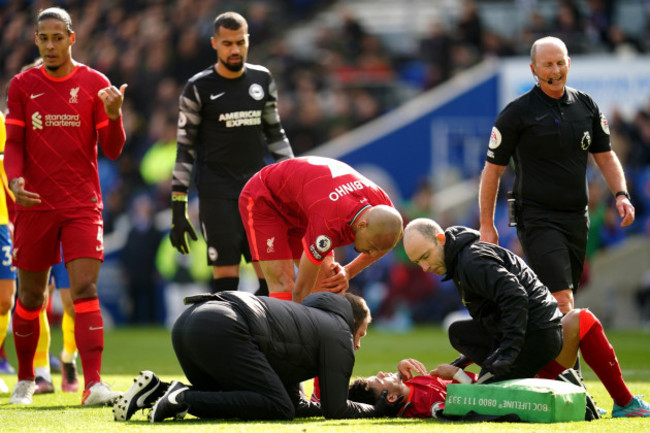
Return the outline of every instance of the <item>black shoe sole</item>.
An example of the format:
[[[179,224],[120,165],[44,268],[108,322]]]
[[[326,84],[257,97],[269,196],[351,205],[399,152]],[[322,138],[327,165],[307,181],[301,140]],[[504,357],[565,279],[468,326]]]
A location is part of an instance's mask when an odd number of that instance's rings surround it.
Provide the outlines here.
[[[163,384],[157,376],[152,371],[141,371],[139,376],[134,379],[134,383],[124,395],[116,401],[113,408],[114,418],[117,421],[128,421],[138,409],[144,409],[152,406],[157,399],[164,391]]]

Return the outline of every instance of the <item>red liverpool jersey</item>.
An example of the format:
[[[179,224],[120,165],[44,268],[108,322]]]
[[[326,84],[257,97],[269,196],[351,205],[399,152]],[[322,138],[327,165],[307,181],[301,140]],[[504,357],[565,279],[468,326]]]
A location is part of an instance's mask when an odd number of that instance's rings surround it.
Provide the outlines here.
[[[447,392],[447,385],[458,382],[428,375],[421,375],[404,382],[410,389],[409,398],[399,414],[400,417],[415,418],[423,418],[432,417],[432,409],[435,404],[439,403],[439,408],[444,409],[444,405]],[[478,377],[475,373],[465,372],[475,383]]]
[[[265,167],[258,173],[272,197],[272,204],[288,222],[290,226],[304,230],[303,245],[310,258],[319,263],[333,248],[353,243],[354,235],[351,229],[353,225],[363,212],[372,206],[381,205],[393,206],[389,197],[381,188],[346,164],[332,159],[311,156],[288,160]]]
[[[15,76],[9,87],[7,104],[8,110],[6,122],[8,127],[18,127],[23,129],[22,135],[23,157],[22,172],[11,172],[17,176],[23,176],[26,182],[25,189],[39,194],[42,202],[28,209],[33,210],[47,210],[67,208],[88,207],[103,209],[97,166],[97,153],[98,129],[107,126],[109,121],[102,101],[96,96],[100,89],[110,86],[109,80],[102,74],[82,64],[77,64],[71,73],[61,78],[55,78],[48,75],[42,66],[30,69]]]

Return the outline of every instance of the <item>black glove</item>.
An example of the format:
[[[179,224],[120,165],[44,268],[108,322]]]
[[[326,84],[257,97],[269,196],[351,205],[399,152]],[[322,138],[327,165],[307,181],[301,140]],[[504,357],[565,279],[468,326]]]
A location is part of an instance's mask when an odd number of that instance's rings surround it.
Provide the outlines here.
[[[517,358],[512,356],[507,356],[503,354],[498,351],[496,351],[485,360],[482,367],[496,376],[503,376],[507,374],[511,371],[514,361]]]
[[[383,390],[380,396],[374,404],[375,412],[376,417],[393,417],[397,416],[402,406],[403,395],[399,397],[396,401],[390,403],[387,399],[388,390]]]
[[[455,360],[450,363],[450,365],[458,367],[462,369],[472,364],[473,364],[473,362],[470,358],[463,354],[460,354]]]
[[[188,234],[193,240],[197,241],[197,235],[188,217],[187,210],[187,195],[183,194],[172,194],[172,221],[170,235],[170,239],[172,244],[181,254],[189,254],[189,245],[185,234]]]

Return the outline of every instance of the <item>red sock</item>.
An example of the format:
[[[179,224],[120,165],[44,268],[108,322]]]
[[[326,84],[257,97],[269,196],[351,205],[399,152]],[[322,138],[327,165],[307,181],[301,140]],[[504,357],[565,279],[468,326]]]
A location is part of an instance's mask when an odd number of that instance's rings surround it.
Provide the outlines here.
[[[74,302],[75,316],[75,338],[80,356],[84,375],[85,389],[87,389],[95,383],[100,382],[100,376],[103,346],[103,322],[100,311],[100,306],[98,298],[93,298],[79,299]]]
[[[292,292],[288,291],[290,292],[284,292],[270,293],[269,295],[270,297],[282,300],[291,301],[292,299]]]
[[[613,348],[606,337],[601,323],[589,310],[584,309],[580,311],[580,333],[581,337],[580,346],[581,353],[584,360],[589,365],[599,378],[616,404],[623,407],[627,405],[631,400],[633,396],[623,380],[621,370]]]
[[[33,367],[35,354],[40,333],[39,316],[42,307],[30,308],[25,307],[18,298],[13,317],[13,332],[14,340],[18,362],[18,380],[35,380],[35,372]]]
[[[6,338],[0,346],[0,358],[2,358],[6,359],[7,357],[7,355],[5,350],[5,346]]]
[[[545,379],[556,379],[559,374],[563,372],[567,368],[556,362],[558,361],[553,360],[538,372],[535,377]]]

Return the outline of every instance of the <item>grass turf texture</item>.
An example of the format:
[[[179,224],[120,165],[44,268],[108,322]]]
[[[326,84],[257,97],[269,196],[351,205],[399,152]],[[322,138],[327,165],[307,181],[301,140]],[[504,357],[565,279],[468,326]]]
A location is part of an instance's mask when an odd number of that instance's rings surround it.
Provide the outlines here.
[[[29,406],[8,405],[9,394],[0,395],[0,432],[69,432],[73,431],[121,433],[126,432],[170,431],[191,432],[244,432],[255,431],[277,433],[333,432],[337,433],[420,432],[446,432],[499,433],[505,429],[509,432],[567,432],[584,431],[600,433],[611,432],[635,432],[650,431],[650,419],[610,419],[612,400],[596,377],[583,361],[583,373],[587,381],[587,386],[599,405],[609,411],[605,419],[589,423],[585,422],[552,424],[444,423],[434,420],[403,419],[347,420],[327,421],[321,418],[295,420],[290,422],[256,422],[205,420],[188,417],[184,421],[149,424],[143,411],[137,412],[129,422],[113,422],[112,408],[106,407],[87,408],[80,406],[81,393],[67,394],[60,391],[60,374],[54,374],[53,378],[57,391],[53,394],[34,396],[34,403]],[[113,389],[126,391],[140,370],[147,369],[155,371],[164,380],[185,380],[171,348],[169,332],[161,328],[122,328],[105,333],[103,380],[112,385]],[[456,355],[451,348],[443,331],[438,327],[420,327],[407,334],[394,334],[380,333],[371,327],[367,336],[362,341],[362,348],[358,353],[354,375],[365,376],[381,371],[395,371],[398,360],[409,357],[420,359],[430,369],[441,363],[454,359]],[[629,387],[634,394],[644,394],[650,397],[650,339],[647,332],[635,331],[612,331],[607,334],[615,348]],[[52,329],[52,351],[57,352],[61,346],[61,329]],[[12,339],[10,334],[7,339],[7,349],[12,365],[16,366]],[[12,390],[17,378],[13,375],[2,375],[5,381]],[[310,392],[310,385],[306,383],[306,390]]]

